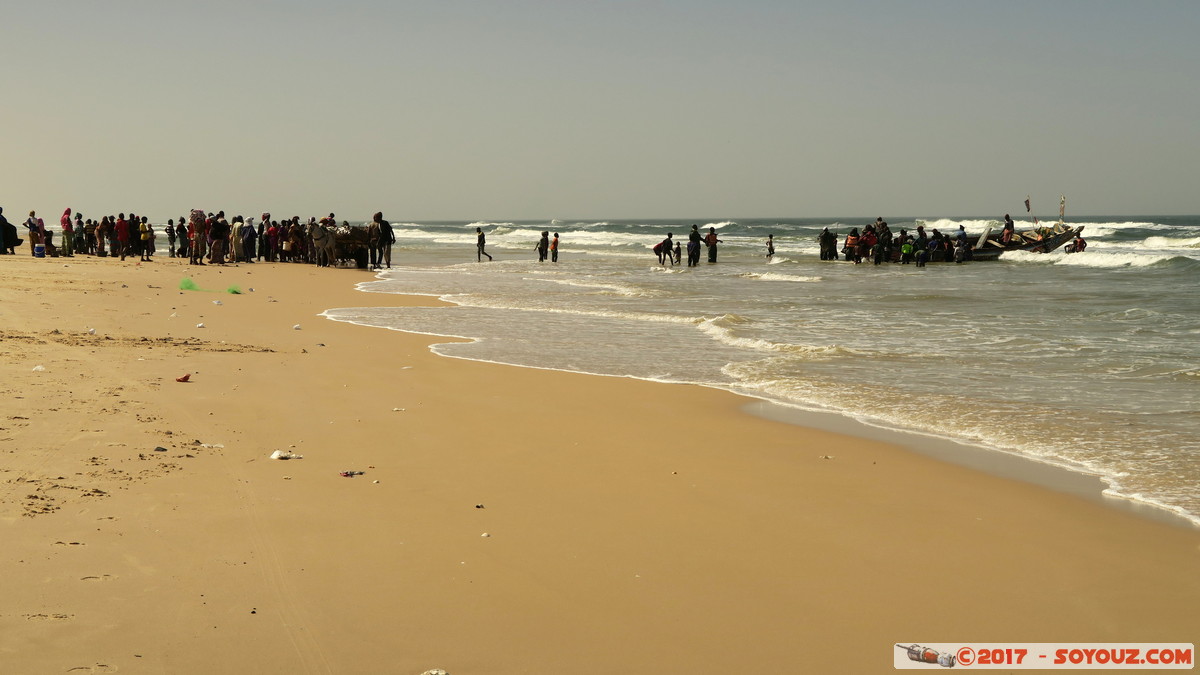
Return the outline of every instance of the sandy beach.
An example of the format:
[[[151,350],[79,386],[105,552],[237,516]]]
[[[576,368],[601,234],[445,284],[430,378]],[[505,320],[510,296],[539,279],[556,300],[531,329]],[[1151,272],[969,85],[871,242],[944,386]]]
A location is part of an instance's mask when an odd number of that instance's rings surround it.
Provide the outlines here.
[[[712,389],[512,367],[437,357],[427,350],[435,338],[334,322],[318,316],[325,308],[433,303],[430,298],[356,292],[369,273],[289,264],[193,267],[163,256],[143,264],[85,257],[33,260],[26,254],[0,258],[0,388],[0,514],[6,533],[0,568],[5,598],[0,616],[0,671],[16,673],[418,673],[439,667],[454,675],[664,673],[890,673],[897,642],[1195,642],[1200,632],[1200,532],[1107,507],[1096,501],[938,461],[887,443],[750,416],[744,398]],[[276,450],[304,456],[286,461],[269,459]],[[202,290],[179,290],[185,276]]]

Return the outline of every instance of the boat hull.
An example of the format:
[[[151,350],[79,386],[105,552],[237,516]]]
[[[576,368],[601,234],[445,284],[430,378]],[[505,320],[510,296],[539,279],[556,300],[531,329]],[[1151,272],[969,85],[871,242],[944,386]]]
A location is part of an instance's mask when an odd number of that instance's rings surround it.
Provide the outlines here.
[[[1025,251],[1039,253],[1046,253],[1056,250],[1071,241],[1083,231],[1083,226],[1074,227],[1060,223],[1052,227],[1038,228],[1015,232],[1009,244],[1005,245],[999,241],[999,236],[987,236],[986,242],[977,240],[971,251],[973,260],[993,260],[998,258],[1004,253],[1012,251]]]

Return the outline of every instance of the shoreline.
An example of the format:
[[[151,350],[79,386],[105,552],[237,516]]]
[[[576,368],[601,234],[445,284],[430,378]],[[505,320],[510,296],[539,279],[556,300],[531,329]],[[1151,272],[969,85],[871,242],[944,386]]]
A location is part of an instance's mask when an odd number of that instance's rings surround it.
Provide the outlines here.
[[[694,382],[674,382],[641,377],[539,366],[445,354],[437,350],[440,341],[429,344],[429,351],[438,357],[536,370],[642,381],[665,385],[698,386],[728,393],[745,400],[744,409],[748,414],[802,428],[817,429],[890,444],[907,451],[1000,477],[1087,499],[1144,518],[1200,532],[1200,517],[1183,514],[1169,506],[1122,495],[1104,494],[1110,487],[1102,475],[1081,466],[1075,467],[948,437],[862,421],[847,413],[811,409],[743,392],[727,386]],[[481,338],[462,335],[424,333],[401,328],[381,327],[328,316],[327,312],[351,307],[338,307],[325,309],[320,315],[329,320],[347,323],[365,328],[376,328],[446,340],[474,342]],[[360,293],[429,298],[444,306],[461,306],[439,294],[397,293],[368,290],[364,285],[387,278],[380,273],[370,282],[357,282],[353,288]]]
[[[1078,497],[1152,521],[1165,523],[1192,531],[1200,531],[1200,523],[1167,507],[1131,498],[1104,494],[1108,487],[1101,476],[1081,468],[1077,469],[958,440],[897,428],[891,428],[870,424],[840,413],[807,410],[768,400],[755,400],[745,406],[747,413],[769,419],[783,421],[800,427],[826,430],[889,443],[901,449],[1005,479],[1033,485],[1059,493]]]
[[[769,672],[892,672],[894,643],[907,641],[1090,642],[1188,642],[1200,629],[1194,608],[1200,601],[1200,535],[1088,501],[903,451],[894,445],[748,415],[744,397],[723,390],[474,362],[434,355],[427,336],[316,319],[324,308],[433,302],[427,297],[359,293],[344,272],[290,264],[192,268],[166,259],[140,265],[81,259],[66,264],[0,259],[7,302],[0,306],[0,375],[9,398],[0,420],[0,505],[10,533],[0,567],[13,590],[0,617],[0,659],[16,672],[94,671],[320,673],[446,670],[454,675],[547,672],[602,675],[638,667],[657,672],[727,673],[751,663]],[[242,295],[176,290],[182,275],[204,290],[241,286]],[[267,459],[275,449],[305,456],[288,462]]]

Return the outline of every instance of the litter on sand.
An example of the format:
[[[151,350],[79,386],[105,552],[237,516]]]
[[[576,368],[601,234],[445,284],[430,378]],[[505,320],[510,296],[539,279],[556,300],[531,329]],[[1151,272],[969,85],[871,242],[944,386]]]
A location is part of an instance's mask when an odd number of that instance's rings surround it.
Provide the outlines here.
[[[178,382],[185,383],[189,381],[190,379],[190,373],[189,373],[176,378],[177,383]]]
[[[280,460],[303,459],[303,455],[296,454],[288,451],[276,450],[270,455],[270,459]]]
[[[355,476],[364,475],[365,472],[361,471],[342,471],[339,475],[343,477],[349,477],[351,478]]]

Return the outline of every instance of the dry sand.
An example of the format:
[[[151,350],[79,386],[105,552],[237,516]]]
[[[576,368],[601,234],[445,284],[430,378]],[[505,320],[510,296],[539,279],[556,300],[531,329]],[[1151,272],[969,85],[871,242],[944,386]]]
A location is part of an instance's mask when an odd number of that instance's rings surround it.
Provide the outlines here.
[[[90,258],[36,260],[22,255],[0,257],[0,519],[3,523],[0,671],[7,673],[417,673],[439,667],[454,675],[668,673],[891,673],[894,642],[1194,642],[1200,633],[1200,532],[1141,518],[1087,500],[937,461],[888,444],[748,416],[744,399],[721,391],[459,361],[429,354],[431,338],[328,321],[316,315],[330,307],[430,303],[429,299],[353,292],[365,272],[267,264],[196,268],[165,257],[146,264]],[[212,292],[178,290],[185,275]],[[302,454],[304,459],[270,460],[274,449]]]

